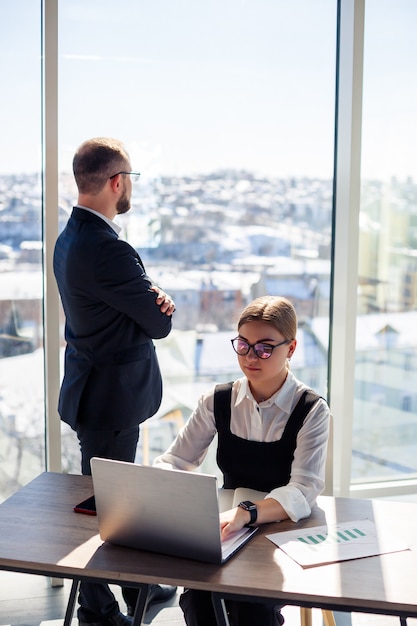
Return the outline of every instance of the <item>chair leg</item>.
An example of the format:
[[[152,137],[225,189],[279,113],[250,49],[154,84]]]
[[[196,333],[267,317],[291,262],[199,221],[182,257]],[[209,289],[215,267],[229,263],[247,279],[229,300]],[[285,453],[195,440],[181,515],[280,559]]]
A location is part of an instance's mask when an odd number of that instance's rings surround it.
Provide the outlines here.
[[[324,626],[336,626],[334,615],[332,611],[326,610],[323,609],[322,611]]]
[[[300,626],[312,626],[312,608],[305,608],[301,607],[300,610]],[[323,608],[322,613],[324,626],[336,626],[335,618],[332,611],[324,610]]]
[[[301,626],[312,626],[312,612],[311,608],[307,608],[301,607],[300,610],[300,622]]]

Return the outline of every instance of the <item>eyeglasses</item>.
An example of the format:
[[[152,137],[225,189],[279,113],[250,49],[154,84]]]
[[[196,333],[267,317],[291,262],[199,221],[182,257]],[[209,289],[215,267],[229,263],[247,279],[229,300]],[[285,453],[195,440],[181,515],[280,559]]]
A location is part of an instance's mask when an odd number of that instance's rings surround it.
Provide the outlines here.
[[[109,177],[109,179],[111,179],[121,174],[124,175],[129,175],[133,183],[138,182],[140,177],[140,173],[138,172],[133,172],[121,171]]]
[[[234,350],[239,356],[243,356],[248,354],[251,348],[252,348],[254,352],[257,357],[263,359],[267,359],[271,356],[274,349],[280,346],[290,343],[290,340],[285,340],[275,345],[264,343],[248,344],[250,343],[239,337],[232,339],[231,342]]]

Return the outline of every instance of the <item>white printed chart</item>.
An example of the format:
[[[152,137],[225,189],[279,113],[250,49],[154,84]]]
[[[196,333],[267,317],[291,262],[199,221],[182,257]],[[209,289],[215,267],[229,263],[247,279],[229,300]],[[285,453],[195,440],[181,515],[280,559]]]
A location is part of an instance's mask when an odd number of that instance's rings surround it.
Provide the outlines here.
[[[366,519],[329,526],[325,525],[299,530],[275,533],[266,536],[275,544],[303,567],[310,567],[329,563],[378,555],[386,553],[407,550],[408,546],[398,537],[393,533],[386,533],[383,537],[378,534],[375,524],[371,520]]]

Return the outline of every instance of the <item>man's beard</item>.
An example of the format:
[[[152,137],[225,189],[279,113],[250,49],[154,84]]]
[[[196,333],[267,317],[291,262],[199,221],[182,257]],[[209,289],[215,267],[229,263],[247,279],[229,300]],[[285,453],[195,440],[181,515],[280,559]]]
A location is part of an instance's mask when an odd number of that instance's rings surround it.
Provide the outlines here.
[[[123,195],[121,196],[117,202],[116,207],[117,214],[124,214],[129,211],[131,207],[130,200],[127,195],[126,193],[126,189],[125,188]]]

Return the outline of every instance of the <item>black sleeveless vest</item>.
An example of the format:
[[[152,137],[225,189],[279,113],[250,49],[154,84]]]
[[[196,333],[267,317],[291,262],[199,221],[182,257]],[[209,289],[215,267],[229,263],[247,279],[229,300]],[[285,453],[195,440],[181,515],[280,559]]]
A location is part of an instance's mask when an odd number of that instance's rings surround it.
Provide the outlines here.
[[[232,383],[216,385],[214,396],[214,413],[218,436],[217,463],[223,474],[224,480],[224,488],[234,489],[241,487],[267,492],[273,489],[288,484],[290,477],[291,465],[293,460],[297,435],[303,424],[305,417],[320,397],[311,390],[305,390],[288,420],[280,440],[272,442],[262,442],[247,440],[235,435],[230,431]]]

